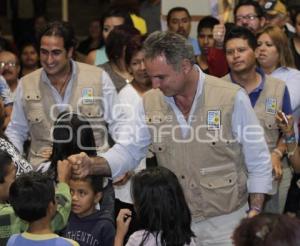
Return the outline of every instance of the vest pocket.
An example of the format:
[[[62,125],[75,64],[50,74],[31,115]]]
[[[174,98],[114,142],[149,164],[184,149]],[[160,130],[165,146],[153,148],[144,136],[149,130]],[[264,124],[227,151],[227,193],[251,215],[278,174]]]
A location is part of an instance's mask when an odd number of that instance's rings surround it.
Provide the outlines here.
[[[209,217],[231,212],[235,210],[239,203],[239,197],[236,168],[234,164],[229,163],[224,165],[214,167],[202,168],[200,170],[199,182],[202,195],[203,199],[203,207],[205,215]]]
[[[166,167],[170,166],[171,163],[170,162],[172,153],[171,152],[171,148],[169,147],[168,146],[166,142],[162,142],[164,143],[152,143],[152,145],[151,147],[155,154],[157,158],[159,165],[166,166]]]
[[[268,118],[264,120],[263,119],[264,133],[265,139],[269,148],[274,148],[276,145],[279,135],[279,130],[278,126],[275,121],[275,117],[271,118],[273,119]]]
[[[88,118],[99,118],[102,114],[102,112],[100,106],[96,104],[92,104],[90,105],[79,105],[78,108],[79,112],[84,116]]]

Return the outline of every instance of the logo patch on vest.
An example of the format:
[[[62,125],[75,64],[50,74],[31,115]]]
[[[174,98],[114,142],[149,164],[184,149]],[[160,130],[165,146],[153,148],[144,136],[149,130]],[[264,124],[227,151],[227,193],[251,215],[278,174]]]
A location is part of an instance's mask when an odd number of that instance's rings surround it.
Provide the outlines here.
[[[93,92],[93,88],[83,88],[82,91],[82,103],[85,104],[93,104],[94,102]]]
[[[277,104],[277,100],[274,98],[267,98],[266,100],[265,109],[266,113],[273,114],[275,115],[276,114]]]
[[[220,129],[221,123],[221,111],[219,110],[209,110],[207,113],[207,120],[208,130],[215,130]]]

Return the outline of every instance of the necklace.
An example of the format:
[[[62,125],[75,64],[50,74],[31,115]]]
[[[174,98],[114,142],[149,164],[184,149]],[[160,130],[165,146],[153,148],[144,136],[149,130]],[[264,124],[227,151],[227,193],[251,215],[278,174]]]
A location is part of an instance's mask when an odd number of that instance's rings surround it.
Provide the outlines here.
[[[62,96],[62,95],[64,92],[64,90],[69,79],[70,79],[71,71],[71,69],[67,74],[66,78],[65,79],[62,84],[62,85],[59,89],[58,91],[61,96]]]

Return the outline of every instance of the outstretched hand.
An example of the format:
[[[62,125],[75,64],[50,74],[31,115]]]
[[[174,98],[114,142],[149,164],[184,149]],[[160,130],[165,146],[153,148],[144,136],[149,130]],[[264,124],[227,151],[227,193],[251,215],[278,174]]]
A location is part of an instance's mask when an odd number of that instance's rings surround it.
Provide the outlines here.
[[[82,152],[79,154],[72,155],[68,157],[68,161],[71,163],[72,167],[72,176],[74,176],[76,178],[84,178],[89,175],[91,174],[91,170],[93,161],[86,153]]]

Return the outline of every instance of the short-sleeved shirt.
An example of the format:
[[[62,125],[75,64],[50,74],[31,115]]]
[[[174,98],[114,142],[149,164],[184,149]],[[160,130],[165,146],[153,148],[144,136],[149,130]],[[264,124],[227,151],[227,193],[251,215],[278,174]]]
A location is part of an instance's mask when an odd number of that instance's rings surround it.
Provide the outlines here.
[[[16,234],[10,237],[9,242],[8,240],[7,246],[20,246],[18,245],[34,246],[38,245],[43,246],[79,246],[79,245],[76,241],[58,236],[57,234],[34,234],[26,232],[25,232],[21,234]]]

